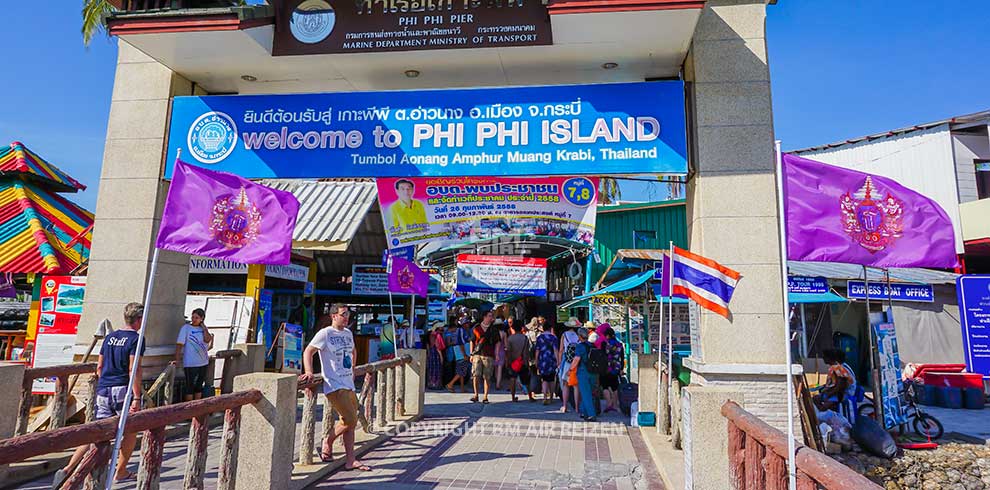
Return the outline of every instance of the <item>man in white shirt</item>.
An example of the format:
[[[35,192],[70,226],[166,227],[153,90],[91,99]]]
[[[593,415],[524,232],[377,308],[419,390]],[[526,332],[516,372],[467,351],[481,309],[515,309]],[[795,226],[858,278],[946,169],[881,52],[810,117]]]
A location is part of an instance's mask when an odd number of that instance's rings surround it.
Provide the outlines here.
[[[371,471],[371,468],[357,460],[354,453],[355,429],[358,422],[358,402],[355,390],[353,367],[355,356],[355,346],[352,333],[347,328],[350,312],[346,305],[338,303],[330,306],[331,325],[318,331],[304,351],[303,356],[305,374],[300,378],[300,382],[307,382],[313,378],[313,355],[318,352],[321,360],[324,393],[333,409],[339,414],[340,418],[333,431],[323,442],[320,457],[325,462],[332,461],[332,446],[337,437],[343,436],[346,461],[345,470]]]

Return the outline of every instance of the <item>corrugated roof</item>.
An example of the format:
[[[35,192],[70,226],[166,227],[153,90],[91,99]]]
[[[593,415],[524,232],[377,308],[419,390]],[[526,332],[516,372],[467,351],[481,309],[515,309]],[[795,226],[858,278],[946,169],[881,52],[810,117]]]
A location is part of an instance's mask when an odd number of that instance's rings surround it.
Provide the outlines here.
[[[822,276],[828,279],[843,280],[856,279],[863,280],[863,268],[859,265],[835,263],[788,261],[788,270],[791,275],[810,276]],[[958,274],[936,270],[917,268],[890,268],[889,273],[892,282],[906,282],[930,284],[955,284]],[[883,271],[877,269],[869,268],[869,281],[884,281]]]
[[[817,146],[794,150],[786,151],[790,153],[798,154],[818,151],[856,144],[862,142],[894,136],[915,131],[923,130],[947,124],[950,125],[950,129],[956,129],[952,126],[966,126],[981,122],[985,124],[990,123],[990,110],[970,114],[957,116],[927,123],[892,130],[838,142]]]
[[[80,265],[89,255],[93,215],[84,209],[57,195],[35,184],[17,179],[0,182],[0,272],[25,273],[68,273]]]
[[[293,248],[302,249],[344,251],[359,229],[372,205],[377,201],[377,187],[373,181],[314,181],[273,179],[260,182],[265,185],[292,193],[301,202],[293,239]]]
[[[628,204],[617,206],[599,206],[595,234],[594,250],[598,252],[601,263],[592,263],[591,277],[600,284],[607,281],[604,274],[620,249],[666,249],[672,240],[676,246],[687,248],[687,225],[685,200],[672,200],[655,202]],[[657,239],[640,240],[634,244],[632,235],[634,230],[648,230],[657,232]]]
[[[15,141],[8,145],[0,148],[0,174],[5,175],[16,174],[39,182],[55,191],[66,192],[75,192],[86,189],[86,186],[80,183],[59,168],[45,160],[30,150],[20,142]]]

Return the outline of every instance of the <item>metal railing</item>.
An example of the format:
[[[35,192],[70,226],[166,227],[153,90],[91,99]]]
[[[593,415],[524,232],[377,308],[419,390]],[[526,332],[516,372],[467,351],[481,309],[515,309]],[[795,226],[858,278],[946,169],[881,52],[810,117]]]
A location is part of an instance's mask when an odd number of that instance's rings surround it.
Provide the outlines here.
[[[788,489],[787,459],[788,447],[786,434],[770,426],[732,401],[728,401],[721,408],[722,415],[728,419],[728,453],[731,483],[734,490],[784,490]],[[798,490],[882,490],[880,486],[850,468],[827,456],[806,446],[798,445],[795,457]]]

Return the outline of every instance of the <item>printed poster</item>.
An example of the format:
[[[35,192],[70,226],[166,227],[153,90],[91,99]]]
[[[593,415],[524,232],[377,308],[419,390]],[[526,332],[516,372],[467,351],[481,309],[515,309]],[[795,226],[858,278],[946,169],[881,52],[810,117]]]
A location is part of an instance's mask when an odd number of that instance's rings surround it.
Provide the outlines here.
[[[257,332],[259,332],[260,342],[264,344],[266,353],[270,352],[274,354],[271,348],[273,340],[272,323],[272,311],[274,290],[269,289],[261,289],[259,292],[258,315],[257,320]]]
[[[282,342],[283,354],[282,373],[301,373],[303,370],[302,360],[303,344],[303,328],[299,325],[288,323],[284,325]]]
[[[906,422],[906,417],[901,405],[899,393],[902,388],[900,362],[897,347],[895,327],[893,323],[873,324],[877,344],[881,387],[882,409],[885,428],[889,429]]]
[[[32,367],[42,367],[73,363],[73,352],[79,319],[82,312],[86,281],[86,276],[43,276],[36,280],[41,280],[38,322],[35,326],[37,332],[32,360]],[[35,379],[32,390],[34,394],[54,394],[55,378]]]
[[[964,355],[968,370],[974,373],[980,373],[985,380],[990,379],[990,275],[964,275],[957,278],[957,292],[961,323]]]
[[[558,238],[588,245],[593,243],[596,218],[598,177],[583,177],[556,176],[552,177],[465,177],[377,178],[378,194],[388,243],[391,248],[441,241],[468,242],[514,235],[531,235]]]
[[[531,258],[515,256],[491,256],[460,254],[457,258],[457,292],[508,294],[518,294],[540,296],[546,296],[546,284],[547,260],[542,258]]]

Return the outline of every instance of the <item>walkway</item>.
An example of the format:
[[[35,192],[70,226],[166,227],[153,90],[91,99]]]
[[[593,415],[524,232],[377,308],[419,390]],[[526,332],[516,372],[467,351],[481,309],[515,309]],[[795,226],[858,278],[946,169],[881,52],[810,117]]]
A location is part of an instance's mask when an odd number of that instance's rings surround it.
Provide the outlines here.
[[[555,410],[560,404],[544,407],[541,402],[530,403],[523,398],[513,404],[506,393],[493,395],[489,405],[469,403],[469,395],[431,393],[427,395],[426,418],[413,427],[365,455],[361,460],[376,469],[370,473],[337,472],[311,488],[394,489],[415,487],[445,489],[499,489],[503,490],[565,488],[626,490],[631,489],[664,489],[660,476],[637,429],[628,429],[628,417],[610,413],[595,423],[583,423],[574,413],[562,414]]]

